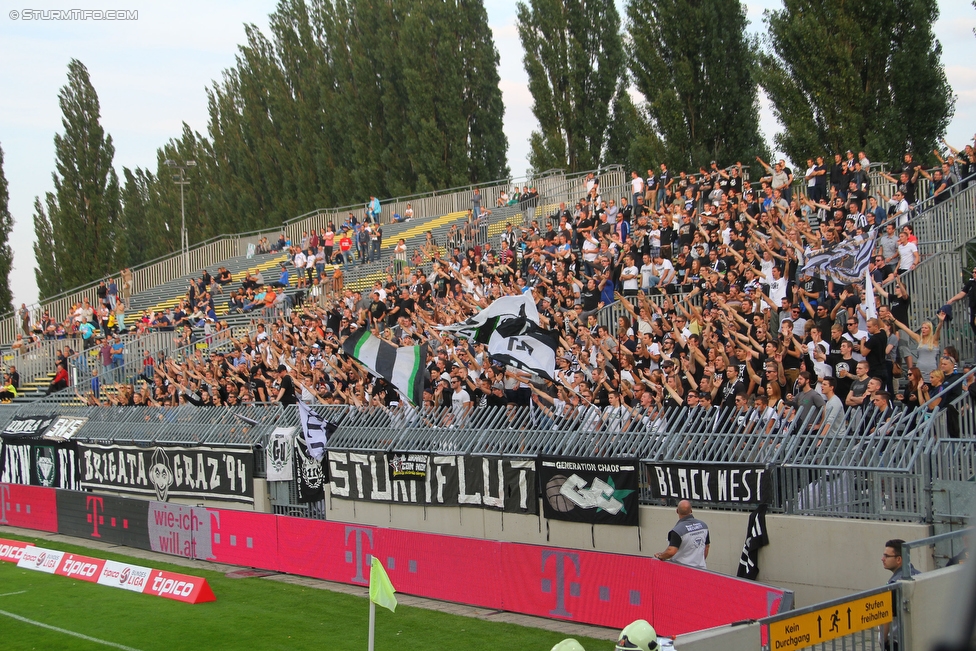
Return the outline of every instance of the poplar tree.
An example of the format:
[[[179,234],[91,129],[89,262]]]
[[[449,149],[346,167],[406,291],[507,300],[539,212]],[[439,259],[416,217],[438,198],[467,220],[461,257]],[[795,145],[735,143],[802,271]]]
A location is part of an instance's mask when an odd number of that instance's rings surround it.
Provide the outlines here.
[[[604,155],[611,119],[611,110],[625,70],[625,59],[620,30],[620,18],[613,0],[530,0],[517,3],[518,30],[524,51],[523,61],[533,101],[533,112],[539,123],[539,129],[530,135],[530,164],[537,171],[555,168],[577,171],[596,168]]]
[[[13,253],[9,243],[9,236],[13,226],[13,219],[9,211],[9,201],[8,184],[3,169],[4,157],[2,148],[0,148],[0,313],[7,313],[13,311],[13,298],[9,278],[13,265]]]
[[[784,0],[784,8],[764,14],[768,32],[761,57],[761,81],[784,132],[775,137],[776,145],[795,162],[816,155],[863,149],[871,160],[897,162],[907,150],[925,158],[939,142],[954,111],[955,98],[944,73],[941,44],[933,35],[933,25],[938,17],[937,0],[864,0],[852,3],[841,0]]]
[[[37,241],[34,246],[37,265],[35,271],[41,299],[46,298],[104,276],[116,271],[114,237],[119,215],[119,190],[117,176],[112,166],[114,154],[112,139],[101,127],[99,101],[86,68],[80,61],[72,59],[68,67],[68,83],[58,92],[64,133],[55,135],[56,169],[52,175],[55,191],[47,193],[43,206],[39,198],[35,200],[34,228]]]
[[[739,0],[630,0],[627,5],[629,40],[628,59],[635,86],[646,99],[646,109],[654,129],[663,141],[666,159],[662,161],[681,169],[692,169],[716,160],[725,165],[738,161],[746,162],[766,151],[759,131],[758,102],[753,51],[745,32],[747,24],[745,10]]]

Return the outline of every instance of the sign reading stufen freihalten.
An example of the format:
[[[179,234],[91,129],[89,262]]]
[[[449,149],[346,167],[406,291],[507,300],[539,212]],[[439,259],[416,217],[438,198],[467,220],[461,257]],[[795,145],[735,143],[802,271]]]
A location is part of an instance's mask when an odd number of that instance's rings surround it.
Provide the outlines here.
[[[600,459],[549,457],[539,457],[539,473],[542,490],[544,515],[548,519],[600,524],[635,526],[639,525],[639,462],[635,459]]]
[[[391,479],[392,469],[388,454],[363,454],[330,450],[328,456],[331,495],[338,498],[435,506],[468,506],[502,510],[506,512],[534,514],[538,512],[538,500],[536,488],[536,464],[534,459],[516,459],[497,457],[479,457],[460,455],[426,455],[428,460],[423,478]]]
[[[78,478],[82,489],[105,489],[166,502],[170,496],[177,497],[229,501],[253,504],[254,454],[251,448],[167,447],[148,448],[122,445],[97,445],[79,442],[77,455],[79,467]]]
[[[649,463],[647,467],[647,482],[655,498],[686,499],[712,503],[758,505],[768,500],[769,490],[769,473],[763,464],[733,464]]]

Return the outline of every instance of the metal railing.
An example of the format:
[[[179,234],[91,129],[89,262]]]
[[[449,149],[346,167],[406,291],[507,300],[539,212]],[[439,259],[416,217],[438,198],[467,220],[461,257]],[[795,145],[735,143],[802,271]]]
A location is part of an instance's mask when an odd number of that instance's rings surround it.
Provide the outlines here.
[[[960,551],[968,548],[973,532],[972,528],[939,534],[926,538],[902,542],[902,563],[901,572],[898,579],[908,581],[913,581],[911,555],[912,549],[925,549],[939,545],[946,542],[963,543],[959,548]]]
[[[840,631],[841,610],[852,602],[891,593],[888,599],[893,608],[895,617],[899,616],[900,588],[896,584],[883,586],[801,608],[787,611],[758,620],[762,630],[763,649],[773,651],[777,648],[830,650],[847,649],[862,651],[884,651],[890,648],[906,649],[903,644],[889,647],[882,638],[885,630],[881,625],[836,637],[831,637],[830,628],[834,623]],[[793,638],[781,646],[772,643],[770,626],[785,620],[799,621],[802,616],[815,614],[821,611],[828,611],[833,608],[837,608],[836,619],[832,622],[826,618],[819,623],[818,631],[825,634],[818,638],[810,638],[811,628],[801,624],[795,628],[796,637],[786,632],[782,637]],[[896,626],[895,634],[900,641],[901,629]],[[815,639],[828,639],[823,643],[811,642]]]

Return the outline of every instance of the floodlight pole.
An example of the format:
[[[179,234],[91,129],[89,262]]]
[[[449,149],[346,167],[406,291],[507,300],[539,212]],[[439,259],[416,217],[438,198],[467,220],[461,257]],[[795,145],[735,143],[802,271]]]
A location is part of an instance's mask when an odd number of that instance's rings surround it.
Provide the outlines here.
[[[189,256],[188,235],[185,222],[185,206],[184,187],[190,183],[186,175],[186,171],[188,167],[194,167],[198,164],[193,159],[180,164],[170,158],[163,163],[174,169],[179,169],[179,175],[173,175],[174,183],[180,186],[181,196],[181,243],[180,247],[181,253],[182,269],[183,275],[190,275],[189,260]]]

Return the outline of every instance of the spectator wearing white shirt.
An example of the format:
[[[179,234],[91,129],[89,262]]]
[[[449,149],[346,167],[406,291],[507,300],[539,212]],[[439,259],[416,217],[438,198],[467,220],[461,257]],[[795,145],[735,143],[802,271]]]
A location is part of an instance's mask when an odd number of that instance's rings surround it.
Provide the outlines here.
[[[903,232],[899,236],[898,253],[899,257],[898,268],[899,275],[903,275],[914,268],[919,263],[920,259],[917,245],[913,242],[909,242],[907,233]]]

